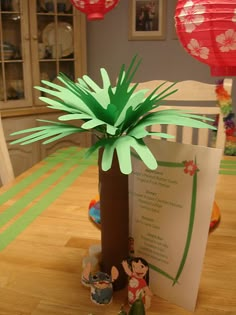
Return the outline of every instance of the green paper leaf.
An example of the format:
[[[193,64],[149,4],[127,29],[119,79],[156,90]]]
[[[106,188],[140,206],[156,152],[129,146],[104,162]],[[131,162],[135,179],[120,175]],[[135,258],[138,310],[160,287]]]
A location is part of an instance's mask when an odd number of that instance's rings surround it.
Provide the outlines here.
[[[126,105],[120,113],[119,116],[115,122],[115,126],[120,126],[124,122],[127,117],[127,110],[132,109],[132,113],[136,107],[140,105],[140,103],[144,100],[145,92],[147,91],[141,90],[132,95],[128,101]]]
[[[178,90],[179,89],[172,90],[172,86],[173,88],[176,84],[176,82],[175,82],[170,85],[165,89],[162,92],[158,93],[157,92],[159,89],[167,83],[167,81],[162,83],[157,87],[157,88],[153,90],[149,97],[152,101],[154,99],[158,102],[159,102],[164,99],[165,99],[169,96],[177,92]],[[147,97],[147,101],[149,100]]]
[[[115,134],[117,130],[117,128],[111,125],[107,124],[105,124],[105,122],[101,120],[95,118],[93,119],[92,119],[88,121],[83,124],[82,124],[81,128],[88,130],[91,129],[98,127],[96,126],[106,125],[107,129],[107,133],[109,133],[111,135],[115,135]]]
[[[105,171],[109,170],[111,168],[112,164],[113,156],[115,150],[114,139],[113,141],[109,141],[104,148],[104,149],[102,157],[102,170]]]
[[[99,92],[94,93],[96,92],[91,92],[91,94],[101,106],[103,109],[107,109],[108,106],[110,102],[110,99],[107,91],[102,90],[98,93]]]
[[[36,88],[41,90],[42,89],[46,89],[44,90],[48,89],[46,90],[51,91],[57,90],[58,92],[56,93],[60,92],[64,92],[65,90],[68,91],[65,89],[66,88],[58,84],[54,83],[50,81],[45,80],[41,80],[41,81],[43,84],[48,86],[53,89],[53,90],[46,88],[38,86],[34,87]]]
[[[77,78],[77,82],[75,82],[75,85],[79,87],[81,89],[85,91],[89,90],[89,88],[87,84],[85,84],[87,83],[83,81],[82,78]]]
[[[70,129],[72,130],[68,130],[62,133],[58,134],[57,135],[53,137],[51,135],[51,138],[43,142],[42,143],[42,144],[46,144],[51,143],[55,141],[70,135],[76,133],[80,132],[84,132],[84,130],[79,131],[75,129]]]
[[[98,150],[103,147],[106,147],[107,141],[108,140],[104,138],[102,139],[101,139],[96,142],[89,148],[87,150],[85,154],[85,158],[87,158],[91,156],[92,154]]]
[[[136,83],[131,89],[130,86],[131,82],[138,67],[140,63],[140,61],[138,61],[136,65],[136,57],[137,59],[136,55],[132,60],[127,72],[125,72],[125,67],[123,64],[120,70],[119,76],[118,76],[116,89],[113,92],[111,88],[109,89],[110,103],[111,103],[118,107],[120,112],[122,111],[126,104],[129,99],[133,93],[137,85]]]
[[[141,132],[139,129],[144,129],[149,126],[152,126],[156,124],[169,124],[181,126],[185,126],[197,128],[206,128],[210,129],[215,130],[215,127],[208,124],[197,119],[194,119],[194,115],[193,114],[189,116],[189,115],[179,110],[166,109],[151,113],[142,118],[132,129],[132,133]]]
[[[134,143],[136,144],[133,146],[134,149],[140,157],[141,159],[148,168],[152,170],[156,169],[158,165],[156,160],[154,156],[150,150],[146,145],[143,140],[138,140]]]
[[[164,84],[167,82],[164,82],[150,93],[142,103],[138,104],[135,109],[129,107],[126,112],[126,116],[124,122],[122,126],[122,132],[126,132],[128,133],[130,129],[132,129],[135,124],[141,119],[141,117],[145,115],[152,110],[160,105],[161,105],[161,100],[166,97],[174,93],[177,90],[172,90],[164,95],[163,93],[171,89],[172,87],[175,83],[166,88],[163,92],[161,92],[162,98],[157,95],[155,95],[156,91]]]
[[[62,99],[66,104],[66,102],[77,107],[80,111],[91,114],[93,116],[102,118],[109,123],[109,117],[107,114],[105,109],[94,96],[95,94],[90,91],[81,88],[64,75],[60,74],[57,78],[61,81],[69,88],[67,89],[59,85],[47,81],[43,81],[43,83],[55,88],[61,91],[59,92],[55,91],[41,87],[35,87],[42,91]],[[47,99],[44,100],[47,102]],[[102,99],[103,101],[103,96]]]
[[[121,138],[121,141],[117,141],[116,148],[118,158],[119,162],[120,169],[123,174],[129,174],[132,172],[131,155],[131,146],[134,145],[134,138],[126,136]]]
[[[107,107],[107,111],[110,116],[112,120],[112,125],[113,123],[116,128],[116,125],[114,124],[116,119],[117,115],[119,115],[119,109],[113,104],[109,104]]]
[[[82,98],[79,98],[68,90],[64,89],[61,93],[48,89],[41,87],[34,87],[37,89],[48,94],[55,96],[58,98],[62,99],[65,105],[68,106],[68,109],[72,107],[73,108],[85,113],[91,114],[93,113],[90,108],[84,101]],[[53,103],[50,98],[46,97],[43,98],[41,98],[43,101],[53,106],[54,106],[55,109],[59,109],[60,111],[60,108],[57,108],[57,104],[58,104],[55,99]],[[61,102],[59,105],[61,106]]]
[[[97,101],[98,103],[102,105],[103,108],[107,108],[108,104],[110,103],[110,99],[108,94],[108,90],[110,86],[110,81],[106,80],[110,78],[107,76],[106,76],[104,72],[106,72],[103,68],[103,71],[101,70],[102,75],[104,75],[104,78],[105,82],[103,82],[104,87],[102,88],[99,87],[91,78],[86,75],[83,76],[83,79],[87,85],[92,91],[90,92]],[[106,83],[109,83],[109,85],[106,85]]]
[[[71,114],[63,115],[58,118],[61,121],[78,120],[85,119],[90,119],[91,117],[90,115],[83,113],[80,114]]]
[[[100,92],[101,90],[101,89],[89,76],[85,75],[81,78],[83,78],[83,80],[86,84],[88,86],[93,90],[96,92]]]
[[[50,142],[55,141],[57,138],[56,136],[61,134],[61,138],[74,133],[85,132],[85,130],[79,127],[69,125],[51,121],[43,120],[38,120],[41,121],[46,122],[51,124],[52,125],[40,126],[23,130],[12,133],[12,135],[16,135],[24,133],[33,132],[35,132],[34,133],[18,139],[11,142],[11,144],[19,144],[24,145],[28,144],[48,138],[52,137],[53,140],[47,140]]]
[[[74,108],[73,105],[67,104],[66,105],[63,101],[47,98],[49,97],[39,97],[40,100],[48,104],[49,104],[48,108],[51,108],[57,110],[73,113],[78,113],[79,111],[79,109],[78,108]]]
[[[147,136],[148,135],[152,137],[154,136],[167,139],[175,138],[175,136],[167,134],[168,133],[158,132],[148,132]]]
[[[111,85],[110,79],[108,74],[107,71],[103,68],[102,67],[100,71],[101,73],[103,84],[103,89],[108,90],[108,89]]]
[[[168,138],[173,138],[175,137],[166,133],[160,132],[149,131],[145,129],[141,128],[134,128],[127,134],[131,136],[132,136],[137,139],[142,139],[148,136],[156,136],[161,138],[170,139]]]
[[[86,86],[85,85],[84,81],[83,84],[76,84],[69,78],[64,74],[62,73],[60,73],[57,77],[58,80],[62,82],[65,86],[67,90],[68,90],[79,98],[80,98],[80,91],[84,91],[85,92],[89,90],[90,89]]]
[[[119,163],[120,171],[124,174],[129,174],[132,172],[131,153],[131,147],[135,150],[147,167],[151,169],[157,169],[157,162],[155,158],[150,150],[145,144],[142,140],[136,140],[135,138],[128,136],[124,136],[119,138],[110,140],[111,141],[107,142],[104,148],[104,152],[102,158],[102,169],[105,171],[109,170],[112,164],[113,155],[115,150],[116,150]]]

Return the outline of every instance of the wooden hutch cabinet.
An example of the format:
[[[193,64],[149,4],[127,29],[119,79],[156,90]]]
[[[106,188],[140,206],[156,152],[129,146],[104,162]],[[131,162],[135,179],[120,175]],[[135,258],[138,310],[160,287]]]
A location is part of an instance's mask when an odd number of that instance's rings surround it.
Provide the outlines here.
[[[38,125],[37,118],[54,120],[60,114],[49,110],[44,103],[39,100],[41,93],[33,87],[43,85],[42,79],[57,82],[57,73],[62,72],[74,80],[86,73],[86,25],[85,16],[73,7],[70,0],[1,0],[0,9],[0,110],[3,121],[4,130],[16,176],[37,162],[56,149],[70,145],[90,146],[90,134],[76,134],[47,146],[37,142],[31,145],[11,145],[10,142],[15,138],[9,135],[15,131],[36,126]]]

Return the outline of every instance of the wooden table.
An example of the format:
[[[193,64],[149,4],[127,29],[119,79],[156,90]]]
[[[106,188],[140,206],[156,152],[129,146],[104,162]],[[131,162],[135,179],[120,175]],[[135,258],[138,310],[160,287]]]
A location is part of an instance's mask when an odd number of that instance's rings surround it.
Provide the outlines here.
[[[0,189],[0,308],[0,315],[85,315],[89,314],[112,315],[118,313],[121,305],[126,302],[126,290],[119,291],[114,293],[113,303],[107,306],[97,306],[90,301],[89,289],[81,285],[82,260],[88,253],[89,245],[99,244],[100,236],[100,231],[88,218],[88,205],[90,201],[97,193],[97,172],[96,161],[94,157],[88,161],[82,159],[82,152],[75,148],[69,150],[61,151],[41,162],[20,176],[12,183]],[[218,228],[210,234],[199,291],[197,306],[194,315],[236,315],[236,176],[230,175],[219,175],[217,186],[216,199],[222,214],[222,220]],[[152,305],[146,314],[155,315],[186,315],[191,313],[156,296],[152,300]]]

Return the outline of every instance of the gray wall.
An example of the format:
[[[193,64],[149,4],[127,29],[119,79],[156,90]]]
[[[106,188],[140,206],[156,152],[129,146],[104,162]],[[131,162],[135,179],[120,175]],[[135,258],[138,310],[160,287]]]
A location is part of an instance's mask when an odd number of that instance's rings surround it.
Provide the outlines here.
[[[210,76],[210,71],[209,66],[200,62],[189,55],[184,49],[177,39],[173,39],[174,19],[174,12],[176,0],[167,0],[167,16],[166,27],[167,29],[166,40],[158,41],[129,41],[128,38],[129,21],[128,0],[121,0],[116,8],[109,12],[102,21],[91,21],[87,22],[88,59],[88,73],[96,82],[100,83],[100,74],[99,70],[102,66],[107,70],[114,83],[120,67],[124,62],[127,66],[136,53],[142,59],[142,63],[138,71],[135,76],[135,81],[143,81],[155,79],[160,79],[172,81],[178,81],[190,79],[197,80],[214,84],[219,78]],[[233,100],[236,100],[236,84],[234,81],[233,94]],[[234,103],[234,113],[236,107]]]

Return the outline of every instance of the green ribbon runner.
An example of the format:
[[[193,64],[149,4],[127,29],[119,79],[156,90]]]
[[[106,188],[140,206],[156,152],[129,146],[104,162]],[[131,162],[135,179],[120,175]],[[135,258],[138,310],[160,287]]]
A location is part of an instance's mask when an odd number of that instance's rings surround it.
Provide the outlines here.
[[[236,175],[236,160],[222,160],[220,164],[220,167],[219,174],[226,175]]]
[[[60,150],[53,154],[43,160],[45,162],[44,166],[35,171],[30,175],[23,179],[12,187],[0,195],[0,205],[4,204],[7,201],[26,188],[34,181],[41,177],[44,174],[58,164],[65,161],[65,159],[70,158],[71,158],[72,153],[75,153],[74,147],[67,149],[63,151]],[[85,151],[83,150],[82,149],[80,155]],[[77,148],[77,154],[80,152]]]
[[[65,189],[69,186],[91,165],[96,165],[97,158],[94,154],[88,159],[82,159],[86,150],[71,149],[71,148],[57,153],[45,159],[45,163],[42,167],[7,191],[0,196],[0,202],[3,203],[6,197],[13,196],[32,183],[49,170],[58,165],[61,166],[44,179],[25,195],[12,205],[7,208],[0,216],[0,226],[2,227],[12,219],[30,203],[36,198],[38,198],[45,191],[45,187],[50,190],[40,198],[38,202],[31,207],[6,229],[0,235],[0,250],[2,250],[8,245],[39,215],[55,200],[62,194]],[[53,184],[58,181],[56,185]],[[61,181],[59,179],[63,177]]]

